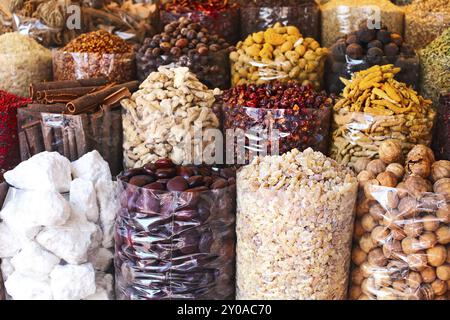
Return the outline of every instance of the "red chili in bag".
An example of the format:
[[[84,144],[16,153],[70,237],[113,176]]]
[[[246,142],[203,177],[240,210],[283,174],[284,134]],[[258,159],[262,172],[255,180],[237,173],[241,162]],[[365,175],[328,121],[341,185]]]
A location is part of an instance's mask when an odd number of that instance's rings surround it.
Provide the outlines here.
[[[20,161],[19,146],[17,128],[17,109],[24,106],[29,103],[31,103],[31,99],[20,97],[9,93],[5,91],[0,90],[0,170],[9,170],[15,167]]]

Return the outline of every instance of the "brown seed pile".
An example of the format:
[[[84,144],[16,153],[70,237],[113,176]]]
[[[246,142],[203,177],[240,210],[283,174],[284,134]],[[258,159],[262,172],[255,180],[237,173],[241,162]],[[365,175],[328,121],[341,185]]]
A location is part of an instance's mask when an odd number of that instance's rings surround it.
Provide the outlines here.
[[[68,52],[77,52],[100,53],[104,53],[108,54],[117,53],[128,53],[132,52],[132,46],[118,36],[113,35],[106,31],[102,30],[91,32],[80,36],[68,43],[63,49],[63,51]]]

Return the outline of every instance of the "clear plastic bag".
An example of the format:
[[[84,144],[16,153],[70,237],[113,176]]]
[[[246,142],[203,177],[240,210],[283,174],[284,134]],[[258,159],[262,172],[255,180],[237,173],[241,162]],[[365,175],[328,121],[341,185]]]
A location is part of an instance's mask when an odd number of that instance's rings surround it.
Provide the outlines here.
[[[123,169],[122,150],[122,121],[121,110],[102,111],[92,114],[71,115],[61,114],[44,113],[32,111],[23,108],[18,111],[19,137],[21,158],[23,162],[31,157],[43,151],[57,151],[72,161],[76,160],[92,150],[97,150],[109,164],[112,174],[116,175]]]
[[[4,201],[8,192],[9,187],[8,184],[1,179],[2,181],[0,184],[0,208],[4,207],[3,206]],[[3,280],[1,272],[0,273],[0,301],[5,299],[5,292]],[[1,258],[0,260],[0,266],[1,264]]]
[[[105,30],[118,36],[127,41],[141,44],[145,37],[153,36],[159,30],[159,1],[153,1],[117,0],[105,2],[103,1],[84,1],[81,10],[82,14],[83,28],[86,32],[95,31],[101,29]]]
[[[210,88],[217,88],[226,89],[230,87],[230,67],[228,55],[229,51],[225,49],[217,52],[210,52],[206,55],[197,55],[193,56],[183,55],[178,57],[171,55],[160,55],[156,57],[150,58],[147,54],[143,55],[137,55],[137,79],[142,82],[148,77],[150,73],[156,71],[160,66],[183,67],[188,67],[190,71],[194,73],[202,83],[206,84]]]
[[[233,299],[235,290],[234,276],[235,262],[235,185],[221,189],[193,192],[177,192],[159,191],[142,188],[120,181],[119,186],[121,205],[116,224],[115,244],[116,295],[118,299],[132,300],[189,299]]]
[[[436,157],[441,160],[450,160],[450,92],[445,94],[441,95],[440,102],[439,106],[437,110],[437,120],[435,129],[435,133],[433,143],[433,147]]]
[[[308,156],[295,164],[284,159],[272,166],[279,168],[276,173],[270,172],[271,165],[261,160],[241,169],[237,176],[237,272],[237,299],[244,300],[264,299],[269,300],[277,299],[300,300],[337,300],[346,298],[350,263],[350,256],[357,187],[356,179],[342,179],[339,184],[334,177],[338,175],[335,170],[333,178],[328,172],[323,175],[328,177],[326,181],[321,179],[322,171],[330,170],[331,166],[326,169],[316,167],[317,162]],[[254,176],[246,178],[250,170],[257,171],[254,166],[262,166]],[[282,184],[292,177],[296,176],[299,182]],[[288,176],[279,173],[285,169],[280,167],[292,168]],[[286,158],[299,157],[288,152]],[[257,181],[264,185],[257,188]],[[318,173],[312,178],[313,173]],[[317,161],[327,161],[323,159]]]
[[[165,25],[171,22],[176,21],[181,17],[185,17],[194,22],[200,23],[204,27],[212,32],[216,33],[225,39],[228,43],[236,43],[239,39],[240,13],[239,7],[235,6],[218,11],[205,11],[197,10],[195,11],[183,10],[183,8],[176,12],[172,11],[167,11],[163,9],[160,11],[161,25]]]
[[[265,6],[251,2],[246,5],[241,7],[241,38],[245,38],[250,34],[266,29],[270,26],[277,22],[281,22],[285,25],[293,25],[298,27],[303,36],[312,38],[319,40],[321,35],[320,32],[320,9],[318,4],[312,0],[290,6],[286,6],[276,3],[272,6]]]
[[[66,52],[58,50],[53,50],[53,78],[55,81],[64,80],[73,80],[106,77],[110,82],[117,83],[123,83],[134,80],[136,75],[135,57],[135,53],[113,54],[89,53]]]
[[[352,258],[354,265],[352,272],[350,294],[350,299],[403,300],[449,300],[448,285],[450,278],[450,262],[448,254],[450,249],[450,228],[449,224],[450,202],[442,195],[434,193],[412,194],[403,188],[391,188],[373,185],[366,189],[365,196],[360,195],[355,232],[355,242],[352,254]]]
[[[315,109],[308,108],[299,110],[285,109],[274,109],[243,107],[231,107],[227,104],[223,104],[223,128],[224,134],[227,134],[227,130],[231,130],[238,138],[232,140],[235,142],[229,146],[227,143],[226,154],[234,154],[235,164],[245,164],[237,162],[239,151],[239,133],[236,129],[242,130],[243,139],[245,134],[245,155],[244,159],[247,164],[252,160],[253,156],[259,155],[270,154],[274,151],[282,154],[295,148],[302,151],[310,147],[325,154],[328,150],[329,133],[331,118],[331,108]]]
[[[382,116],[359,112],[350,112],[343,109],[333,114],[333,129],[330,156],[339,162],[345,165],[353,166],[359,158],[368,158],[373,159],[379,157],[378,150],[379,146],[383,141],[391,139],[399,140],[402,144],[402,147],[405,154],[416,144],[423,144],[429,146],[432,140],[432,129],[434,124],[435,112],[429,111],[426,115],[418,114],[400,114],[388,116]]]
[[[345,86],[340,78],[350,79],[352,75],[356,72],[364,70],[376,65],[394,64],[395,67],[400,67],[401,71],[396,75],[395,79],[411,86],[417,90],[419,86],[420,72],[420,61],[418,55],[409,56],[409,55],[374,57],[373,58],[366,56],[360,59],[353,59],[347,55],[338,55],[330,54],[327,59],[325,66],[325,86],[327,91],[331,93],[340,93]]]
[[[404,14],[403,10],[387,0],[332,0],[321,6],[321,29],[322,33],[321,42],[324,47],[329,47],[341,36],[357,30],[361,22],[368,19],[374,27],[381,23],[387,26],[388,30],[403,35]]]

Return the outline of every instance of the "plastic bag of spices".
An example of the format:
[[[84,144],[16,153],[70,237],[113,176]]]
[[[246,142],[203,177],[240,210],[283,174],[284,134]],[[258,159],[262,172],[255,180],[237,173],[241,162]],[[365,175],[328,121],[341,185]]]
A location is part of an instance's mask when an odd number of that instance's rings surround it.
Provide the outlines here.
[[[433,149],[437,158],[444,160],[450,160],[450,92],[445,94],[441,95],[440,102],[437,112],[438,113],[433,144]]]
[[[3,173],[1,174],[0,183],[0,208],[4,207],[3,206],[4,201],[8,192],[9,188],[8,184],[5,182],[4,181],[3,177]],[[5,299],[5,292],[4,285],[1,273],[3,272],[0,272],[0,301]],[[0,260],[0,266],[1,264],[1,258]]]
[[[395,139],[400,141],[405,154],[416,144],[430,145],[432,137],[432,131],[436,114],[431,105],[431,100],[426,100],[405,84],[393,79],[400,70],[392,65],[377,66],[355,73],[351,80],[343,80],[346,85],[342,93],[342,97],[334,106],[332,141],[331,150],[331,157],[344,164],[354,168],[359,159],[364,158],[374,159],[379,157],[378,147],[384,140]]]
[[[234,44],[239,40],[239,29],[240,15],[239,6],[235,1],[221,0],[199,0],[193,1],[177,0],[167,2],[161,6],[160,16],[161,18],[161,25],[165,25],[171,22],[177,21],[182,17],[188,18],[190,20],[199,24],[207,29],[216,33],[222,37],[228,42]]]
[[[53,74],[54,80],[73,80],[106,77],[110,82],[121,83],[134,80],[136,75],[135,62],[135,55],[132,46],[120,38],[103,30],[99,30],[82,35],[68,43],[64,48],[53,51]]]
[[[321,35],[320,32],[320,9],[318,4],[313,0],[305,0],[297,1],[293,0],[275,1],[243,1],[241,8],[241,38],[244,38],[253,33],[264,30],[277,22],[287,25],[292,25],[297,27],[305,37],[310,37],[319,40]]]
[[[441,35],[444,31],[450,27],[450,3],[446,0],[414,0],[412,3],[404,8],[405,12],[405,40],[416,49],[420,49],[425,47],[435,39]]]
[[[127,41],[138,44],[142,43],[145,37],[152,36],[159,31],[159,1],[146,1],[126,0],[122,1],[118,0],[112,1],[84,1],[81,8],[83,29],[87,32],[99,30],[104,30],[116,35]]]
[[[392,63],[397,67],[401,68],[400,72],[396,74],[396,79],[418,89],[420,66],[419,58],[411,46],[403,41],[403,37],[397,33],[391,32],[385,27],[370,29],[367,27],[368,21],[363,21],[359,26],[358,30],[342,37],[330,47],[330,54],[327,58],[325,70],[325,82],[327,91],[335,93],[339,93],[345,87],[340,78],[350,79],[353,73],[366,69],[374,65],[383,65]]]
[[[235,86],[250,83],[260,84],[274,80],[286,81],[291,80],[296,80],[304,85],[310,84],[316,89],[320,89],[323,84],[323,75],[325,60],[328,53],[328,49],[320,47],[320,44],[312,38],[304,38],[296,26],[284,26],[279,22],[264,31],[254,33],[238,43],[235,51],[230,54],[231,66],[232,85]]]
[[[210,87],[217,87],[223,89],[230,88],[230,68],[228,55],[234,48],[225,40],[206,28],[183,17],[179,20],[166,25],[163,32],[151,38],[146,38],[144,42],[137,52],[137,73],[139,81],[144,81],[150,73],[157,70],[159,66],[171,65],[181,67],[187,67],[204,83]]]
[[[332,108],[335,96],[329,96],[324,92],[317,93],[309,86],[301,86],[296,82],[282,83],[278,81],[262,85],[244,85],[225,91],[223,95],[223,130],[228,142],[229,134],[233,134],[233,143],[226,145],[227,162],[234,160],[233,164],[241,165],[249,163],[256,155],[277,154],[282,154],[295,148],[302,151],[310,147],[317,151],[327,153],[328,149],[329,135]],[[241,146],[242,138],[245,143]],[[242,151],[238,148],[242,146]]]
[[[450,161],[435,161],[432,150],[423,145],[417,145],[406,155],[406,162],[399,141],[391,140],[383,143],[379,150],[381,157],[359,167],[360,172],[358,176],[360,188],[357,208],[352,256],[353,266],[349,299],[399,300],[450,300],[448,282],[450,278]]]
[[[350,261],[350,255],[357,186],[357,182],[351,170],[339,165],[319,152],[315,152],[310,148],[302,152],[295,149],[280,156],[257,157],[251,164],[240,169],[237,174],[237,217],[236,230],[237,234],[236,281],[237,299],[247,300],[258,299],[276,299],[299,300],[309,299],[324,300],[341,300],[346,298]]]
[[[116,222],[115,249],[116,290],[118,299],[132,300],[205,299],[234,299],[235,286],[234,282],[235,256],[235,202],[236,196],[234,171],[229,169],[220,169],[203,166],[175,166],[169,159],[162,159],[153,164],[148,164],[143,168],[130,170],[119,176],[119,194],[121,206]]]
[[[322,45],[329,48],[339,37],[357,30],[362,21],[369,20],[370,24],[369,28],[380,28],[381,23],[387,26],[388,30],[403,35],[404,14],[402,9],[398,7],[388,0],[332,0],[321,6],[321,14],[322,24],[321,28],[322,34]]]

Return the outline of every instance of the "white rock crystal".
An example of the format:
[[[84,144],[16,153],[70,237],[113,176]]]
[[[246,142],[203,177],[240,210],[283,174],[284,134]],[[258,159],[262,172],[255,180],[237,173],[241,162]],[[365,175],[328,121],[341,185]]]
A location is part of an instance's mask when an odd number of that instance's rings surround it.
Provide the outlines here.
[[[11,263],[15,270],[25,276],[31,277],[36,279],[47,278],[55,266],[59,264],[60,260],[57,256],[47,251],[40,246],[34,242],[31,242],[23,248],[20,253],[15,256],[11,259]]]
[[[71,178],[71,170],[70,161],[56,152],[42,152],[21,163],[14,169],[5,173],[4,178],[8,184],[18,189],[31,190],[55,190],[62,193],[69,191]]]
[[[79,159],[73,162],[71,166],[73,178],[81,178],[88,181],[95,183],[100,180],[112,181],[112,178],[108,163],[103,159],[98,151],[94,150],[94,151],[88,153]]]
[[[95,273],[93,266],[89,263],[80,265],[60,265],[54,268],[50,275],[51,290],[55,299],[58,300],[78,300],[83,299],[95,293],[96,292]]]
[[[53,297],[49,279],[37,279],[23,275],[16,271],[12,274],[11,274],[5,282],[5,288],[8,294],[15,300],[49,300],[53,299]]]
[[[0,246],[1,270],[5,285],[6,293],[13,299],[77,299],[100,300],[113,298],[113,276],[105,273],[111,266],[113,258],[113,236],[115,219],[118,208],[115,183],[111,179],[111,175],[108,164],[103,160],[98,152],[95,151],[87,154],[71,165],[68,160],[56,153],[44,152],[24,162],[14,170],[5,174],[8,182],[16,188],[10,188],[5,201],[4,207],[0,212]],[[72,181],[71,171],[74,177]]]
[[[79,178],[75,178],[71,183],[70,188],[70,203],[73,213],[80,216],[84,216],[91,222],[97,223],[99,217],[99,210],[98,210],[96,194],[94,186],[91,181]]]

